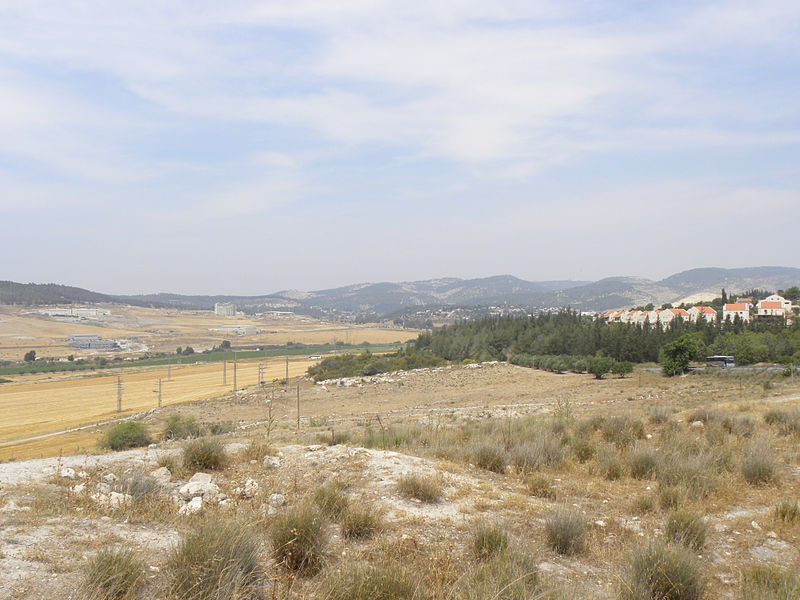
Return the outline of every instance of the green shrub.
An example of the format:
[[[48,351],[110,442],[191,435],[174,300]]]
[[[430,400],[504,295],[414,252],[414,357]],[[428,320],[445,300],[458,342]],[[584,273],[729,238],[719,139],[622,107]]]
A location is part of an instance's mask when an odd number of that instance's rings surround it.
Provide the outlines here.
[[[84,568],[81,586],[82,595],[88,600],[129,600],[135,598],[137,590],[144,581],[144,564],[133,551],[126,549],[118,550],[101,550],[90,559]]]
[[[183,465],[186,469],[198,471],[207,470],[217,470],[225,467],[227,460],[223,446],[220,441],[212,438],[199,438],[188,441],[183,447]]]
[[[759,440],[746,448],[741,463],[741,470],[744,477],[747,482],[752,485],[759,485],[768,483],[776,478],[777,470],[777,466],[772,448],[766,440]]]
[[[707,536],[708,527],[701,515],[686,509],[681,509],[670,514],[667,520],[666,533],[668,540],[682,544],[697,551],[702,550]]]
[[[785,522],[794,522],[800,519],[800,507],[797,500],[784,499],[777,504],[775,510],[775,515],[778,520]]]
[[[230,598],[257,600],[260,596],[261,581],[263,574],[259,561],[260,542],[251,524],[214,516],[204,520],[186,536],[172,553],[167,562],[167,574],[169,578],[170,592],[174,597],[186,600],[226,600]]]
[[[558,553],[568,555],[576,554],[582,551],[586,530],[586,521],[580,514],[573,510],[562,507],[552,513],[545,521],[545,530],[548,545]]]
[[[269,535],[276,560],[290,570],[307,574],[312,574],[318,571],[322,566],[327,540],[325,533],[325,519],[319,510],[309,503],[303,503],[279,515],[272,524]]]
[[[639,479],[647,479],[653,477],[656,471],[658,461],[655,451],[649,448],[636,448],[629,453],[627,458],[629,467],[632,477]]]
[[[477,467],[498,473],[504,473],[506,468],[507,459],[506,454],[502,447],[498,444],[486,443],[481,443],[472,451],[472,460]]]
[[[410,473],[401,477],[398,482],[398,490],[401,495],[426,502],[431,503],[436,502],[440,499],[442,492],[442,487],[438,479],[432,476],[426,476]]]
[[[556,496],[551,479],[547,476],[543,474],[536,474],[527,478],[526,483],[527,488],[530,494],[537,497],[553,500]]]
[[[185,416],[178,413],[173,413],[168,416],[165,422],[164,429],[164,439],[168,440],[173,439],[181,439],[202,437],[206,432],[194,416]]]
[[[313,501],[320,511],[329,518],[335,520],[348,508],[349,500],[343,485],[337,482],[332,482],[318,488],[315,492],[313,497]]]
[[[580,436],[573,440],[571,445],[573,454],[579,463],[584,463],[592,459],[596,453],[596,448],[592,441],[584,436]]]
[[[472,547],[474,555],[480,560],[486,560],[493,557],[507,548],[508,544],[508,535],[501,527],[484,522],[480,522],[474,529],[472,535]]]
[[[103,437],[100,442],[100,446],[106,448],[116,451],[149,445],[152,441],[148,433],[146,425],[139,421],[124,421],[110,428]]]
[[[681,545],[673,545],[657,542],[635,550],[627,561],[628,567],[620,586],[619,595],[620,600],[700,600],[703,596],[706,586],[702,565],[692,551]]]
[[[775,566],[765,565],[752,565],[742,569],[739,596],[743,600],[800,600],[800,581],[795,573]]]
[[[210,434],[215,435],[219,435],[232,432],[236,429],[236,425],[231,421],[226,421],[222,422],[218,422],[212,423],[208,425],[208,430]]]
[[[365,539],[373,536],[381,527],[381,513],[372,506],[364,505],[346,507],[339,515],[339,521],[341,525],[343,537],[350,538]]]

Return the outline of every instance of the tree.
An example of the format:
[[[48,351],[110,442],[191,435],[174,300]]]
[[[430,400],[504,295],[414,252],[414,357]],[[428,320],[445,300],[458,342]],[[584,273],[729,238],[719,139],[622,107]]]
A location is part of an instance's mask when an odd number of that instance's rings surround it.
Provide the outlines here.
[[[34,362],[36,359],[36,352],[35,350],[31,350],[24,354],[24,361],[27,362]]]
[[[783,296],[788,299],[792,301],[797,302],[800,298],[800,288],[797,286],[793,286],[784,291]]]
[[[688,369],[689,364],[696,354],[697,350],[697,343],[693,335],[686,334],[675,340],[664,345],[660,353],[659,362],[661,363],[664,374],[668,376],[672,376],[685,373]]]
[[[619,375],[622,379],[628,374],[633,373],[633,364],[628,361],[618,361],[613,364],[612,369],[612,373]]]
[[[220,349],[222,349],[227,350],[231,348],[231,342],[228,340],[223,340],[220,345]]]
[[[185,355],[189,355],[194,354],[194,349],[190,346],[188,346],[184,348],[182,354]]]
[[[182,348],[181,346],[178,346],[176,349],[175,353],[179,355],[182,354],[183,349]]]
[[[601,356],[597,356],[590,359],[587,370],[587,372],[593,374],[596,379],[602,379],[604,375],[610,372],[612,368],[612,359]]]
[[[67,356],[67,360],[70,362],[73,362],[74,360],[74,355],[71,354]]]

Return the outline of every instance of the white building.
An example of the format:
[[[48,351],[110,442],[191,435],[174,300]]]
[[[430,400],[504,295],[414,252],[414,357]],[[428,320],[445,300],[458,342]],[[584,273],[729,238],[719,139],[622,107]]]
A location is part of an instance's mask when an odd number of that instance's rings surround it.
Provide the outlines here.
[[[214,311],[215,315],[222,316],[235,316],[235,305],[231,302],[222,302],[220,303],[215,303]]]
[[[762,300],[757,304],[758,314],[761,315],[762,307],[767,310],[775,310],[778,308],[782,308],[784,312],[779,316],[785,316],[791,313],[792,307],[791,301],[784,298],[776,294],[773,294]],[[773,314],[771,313],[763,313],[766,314]]]
[[[723,306],[723,321],[726,321],[730,319],[731,323],[738,315],[741,320],[750,321],[750,304],[744,303],[730,303]]]
[[[708,322],[715,322],[718,316],[716,311],[712,308],[708,306],[694,306],[686,311],[689,319],[691,322],[696,323],[701,316]]]

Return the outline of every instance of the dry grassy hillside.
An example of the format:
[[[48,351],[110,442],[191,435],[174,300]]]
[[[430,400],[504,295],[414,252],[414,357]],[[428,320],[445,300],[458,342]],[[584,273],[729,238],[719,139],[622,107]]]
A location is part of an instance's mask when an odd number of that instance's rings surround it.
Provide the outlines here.
[[[800,531],[800,387],[787,380],[698,375],[666,380],[656,373],[598,382],[589,376],[553,374],[500,364],[452,367],[383,376],[327,388],[302,381],[299,434],[294,387],[267,403],[268,391],[259,390],[157,410],[143,420],[157,446],[139,450],[0,465],[0,596],[16,598],[100,597],[118,583],[120,596],[144,598],[469,599],[591,598],[638,599],[797,598]]]

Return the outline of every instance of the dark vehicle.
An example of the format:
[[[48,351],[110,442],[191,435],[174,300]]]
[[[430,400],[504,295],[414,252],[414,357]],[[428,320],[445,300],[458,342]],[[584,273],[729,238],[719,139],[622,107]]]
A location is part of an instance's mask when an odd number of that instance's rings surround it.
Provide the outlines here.
[[[706,367],[718,367],[722,368],[731,367],[735,366],[734,356],[729,356],[720,355],[716,356],[710,356],[706,358]]]

